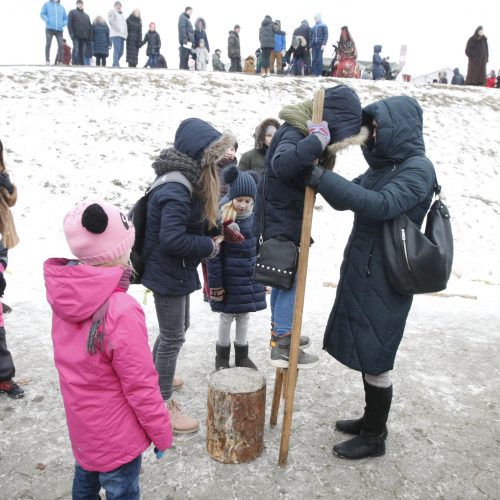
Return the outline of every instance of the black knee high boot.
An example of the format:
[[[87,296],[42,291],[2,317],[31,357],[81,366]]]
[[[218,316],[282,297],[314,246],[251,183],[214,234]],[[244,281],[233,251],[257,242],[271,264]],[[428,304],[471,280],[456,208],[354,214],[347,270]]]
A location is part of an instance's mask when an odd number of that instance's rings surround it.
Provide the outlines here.
[[[361,418],[357,419],[341,420],[336,421],[335,426],[336,430],[338,430],[347,434],[358,435],[361,431],[364,420],[364,413]],[[366,383],[364,373],[362,375],[365,394],[365,402],[366,400]],[[365,412],[366,410],[366,404],[365,406]]]
[[[385,442],[387,435],[387,430],[386,425],[392,400],[393,389],[392,385],[387,388],[379,388],[371,385],[365,382],[365,395],[366,405],[361,428],[359,435],[350,440],[341,443],[333,447],[333,452],[343,458],[358,459],[385,455]]]

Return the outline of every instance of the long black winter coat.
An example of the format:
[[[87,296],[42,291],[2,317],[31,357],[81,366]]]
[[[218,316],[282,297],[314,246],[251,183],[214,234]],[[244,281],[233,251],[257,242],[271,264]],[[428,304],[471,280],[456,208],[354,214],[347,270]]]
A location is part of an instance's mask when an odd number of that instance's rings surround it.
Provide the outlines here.
[[[267,308],[265,290],[264,286],[253,281],[252,277],[256,261],[257,239],[253,231],[254,215],[236,220],[245,239],[243,242],[238,243],[222,242],[221,251],[215,258],[207,260],[208,282],[210,288],[225,288],[224,301],[211,301],[211,310],[232,314],[253,312]]]
[[[466,45],[465,53],[469,59],[467,73],[465,81],[465,85],[478,85],[482,86],[486,84],[486,69],[489,56],[487,37],[478,35],[478,33],[482,27],[478,27],[472,37],[470,37]]]
[[[229,30],[228,43],[228,57],[231,58],[237,57],[241,57],[240,45],[240,41],[238,33],[232,30],[230,32]]]
[[[132,14],[126,19],[127,25],[128,35],[126,41],[126,62],[133,65],[138,65],[138,58],[139,48],[141,47],[142,39],[142,20],[138,17]]]
[[[69,34],[72,39],[78,39],[90,41],[91,37],[91,22],[89,16],[82,10],[77,8],[70,11],[68,15],[68,22],[67,26]]]
[[[92,26],[92,45],[93,55],[96,56],[97,55],[107,57],[109,56],[109,47],[111,46],[111,42],[109,32],[109,28],[105,22],[103,23],[94,23]]]
[[[333,172],[325,172],[317,190],[334,208],[341,210],[351,210],[355,213],[353,228],[344,252],[335,302],[325,331],[324,348],[339,361],[350,368],[370,374],[378,374],[392,369],[397,350],[401,340],[413,297],[400,295],[393,291],[384,273],[382,249],[382,222],[405,212],[416,224],[421,225],[431,201],[436,178],[433,165],[425,155],[425,147],[422,132],[422,110],[414,98],[398,96],[371,104],[362,111],[366,117],[374,118],[378,125],[376,142],[371,142],[363,151],[370,168],[362,175],[351,182]]]

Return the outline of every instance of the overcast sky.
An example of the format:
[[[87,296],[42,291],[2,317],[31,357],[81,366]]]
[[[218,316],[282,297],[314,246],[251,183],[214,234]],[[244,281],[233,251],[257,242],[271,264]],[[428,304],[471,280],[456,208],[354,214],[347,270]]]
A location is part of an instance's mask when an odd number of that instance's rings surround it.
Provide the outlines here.
[[[341,2],[293,2],[289,0],[274,0],[270,2],[260,0],[238,1],[214,0],[210,1],[170,0],[122,0],[124,15],[128,16],[135,8],[140,8],[144,31],[153,20],[162,40],[162,52],[166,57],[170,69],[178,68],[177,20],[187,5],[193,6],[192,22],[198,17],[205,17],[211,52],[220,47],[223,60],[227,61],[227,32],[237,24],[241,26],[240,38],[243,59],[259,46],[258,33],[260,24],[265,15],[281,20],[282,27],[288,33],[287,44],[289,46],[293,30],[306,18],[312,26],[315,12],[320,12],[329,29],[330,36],[325,56],[330,56],[333,51],[331,44],[338,40],[341,26],[348,25],[357,46],[359,59],[371,60],[374,44],[382,44],[382,56],[390,56],[391,61],[398,62],[401,44],[407,45],[407,66],[405,71],[416,76],[442,68],[458,66],[465,77],[467,66],[467,59],[464,53],[466,43],[478,25],[483,25],[489,44],[490,59],[488,69],[500,70],[500,35],[497,2],[493,0],[484,0],[459,4],[454,0],[422,0],[415,2],[400,0]],[[4,14],[0,36],[0,64],[44,64],[45,26],[39,15],[43,1],[33,0],[8,0],[3,7]],[[98,14],[107,17],[107,13],[113,6],[113,0],[84,0],[84,7],[92,21]],[[75,7],[76,0],[61,0],[68,12]],[[141,49],[139,64],[145,64],[145,47]]]

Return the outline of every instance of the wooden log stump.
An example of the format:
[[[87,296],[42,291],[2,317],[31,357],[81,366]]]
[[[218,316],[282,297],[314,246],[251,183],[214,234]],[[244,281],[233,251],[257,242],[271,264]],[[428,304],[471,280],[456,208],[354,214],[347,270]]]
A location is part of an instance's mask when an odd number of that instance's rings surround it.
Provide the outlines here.
[[[207,435],[206,440],[208,453],[214,459],[223,463],[242,463],[250,461],[260,456],[263,450],[263,442],[265,419],[266,384],[264,376],[258,371],[247,368],[236,367],[215,372],[209,378],[208,390]]]

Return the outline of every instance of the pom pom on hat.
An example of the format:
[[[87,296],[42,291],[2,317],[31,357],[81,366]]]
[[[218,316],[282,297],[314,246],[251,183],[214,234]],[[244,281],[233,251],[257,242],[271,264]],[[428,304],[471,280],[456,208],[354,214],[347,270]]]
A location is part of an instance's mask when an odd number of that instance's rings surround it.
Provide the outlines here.
[[[224,184],[229,184],[229,190],[227,197],[231,200],[239,197],[248,196],[255,200],[257,190],[256,183],[252,175],[239,169],[234,164],[225,168],[222,174]]]
[[[135,238],[135,228],[125,214],[121,213],[117,207],[103,200],[84,200],[71,209],[64,218],[63,227],[67,242],[73,255],[86,264],[93,265],[106,263],[117,259],[130,252]]]

